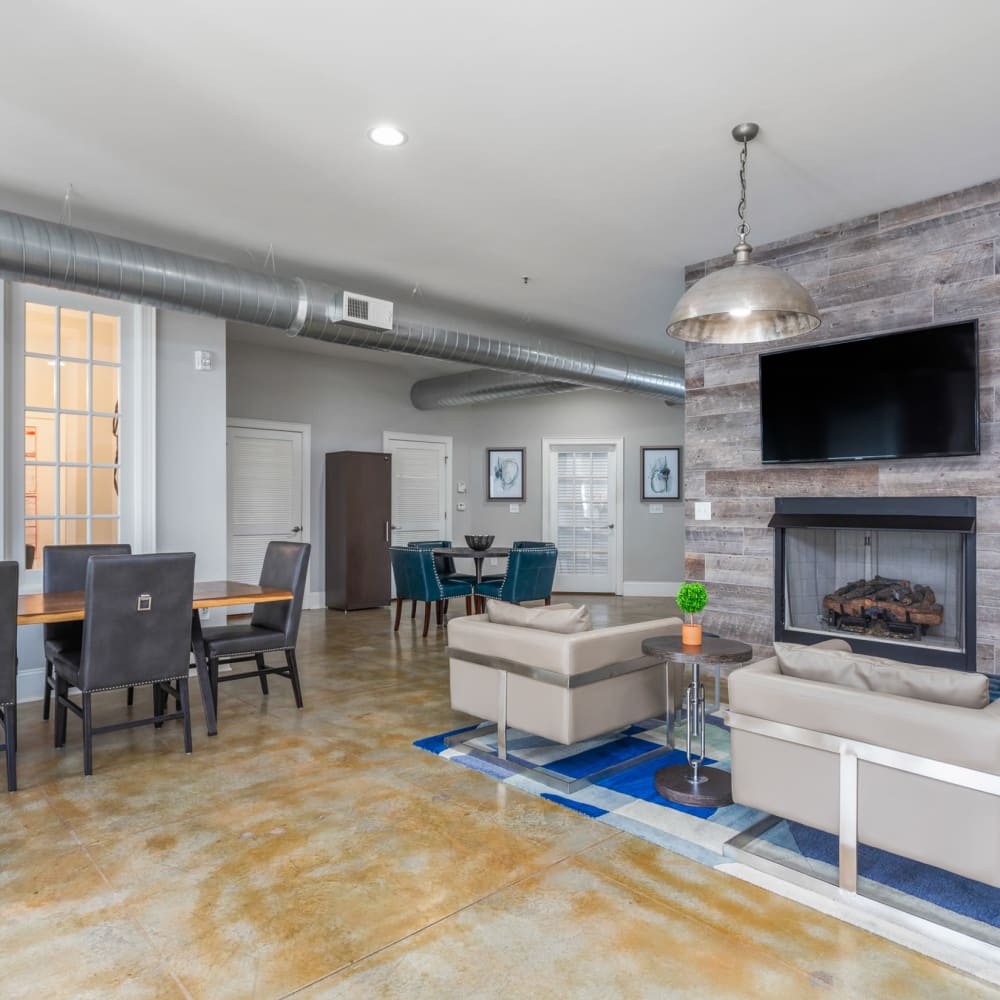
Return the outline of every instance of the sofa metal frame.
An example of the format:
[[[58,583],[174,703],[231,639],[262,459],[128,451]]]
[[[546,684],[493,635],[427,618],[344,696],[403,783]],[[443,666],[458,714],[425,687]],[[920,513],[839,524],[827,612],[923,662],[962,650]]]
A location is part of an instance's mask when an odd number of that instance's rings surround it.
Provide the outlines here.
[[[564,792],[571,793],[595,781],[657,758],[674,749],[673,729],[674,714],[668,705],[664,721],[666,725],[665,743],[637,756],[575,779],[568,778],[543,766],[528,766],[508,756],[507,739],[507,680],[510,673],[546,684],[570,690],[613,678],[656,667],[667,669],[661,657],[646,655],[601,666],[588,671],[570,675],[523,663],[448,646],[446,656],[496,670],[498,677],[497,723],[446,736],[444,742],[449,747],[463,745],[470,755],[492,762],[503,760],[507,768]],[[495,734],[497,738],[497,753],[474,746],[470,741]],[[656,719],[633,723],[645,729],[656,729],[662,722]]]
[[[893,898],[892,904],[858,893],[858,764],[863,761],[1000,797],[1000,776],[894,749],[727,710],[725,717],[729,728],[838,754],[840,759],[839,778],[838,885],[833,884],[805,870],[791,867],[751,850],[752,842],[783,819],[777,816],[767,816],[725,843],[723,853],[762,872],[833,899],[841,899],[847,893],[852,902],[909,929],[926,933],[928,928],[943,926],[958,933],[966,945],[971,934],[992,947],[1000,947],[1000,931],[989,930],[983,924],[981,932],[957,921],[951,923],[941,910],[940,924],[899,908],[900,899],[890,891],[884,895]]]

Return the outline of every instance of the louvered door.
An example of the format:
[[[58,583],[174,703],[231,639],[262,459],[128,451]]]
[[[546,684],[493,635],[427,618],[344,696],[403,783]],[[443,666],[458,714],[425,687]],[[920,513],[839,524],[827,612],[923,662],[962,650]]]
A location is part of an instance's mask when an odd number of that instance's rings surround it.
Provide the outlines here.
[[[560,591],[614,593],[617,558],[616,463],[618,459],[616,448],[605,446],[553,445],[548,465],[551,479],[548,492],[550,507],[548,524],[555,528],[551,533],[559,552],[554,589]]]
[[[298,432],[231,426],[227,434],[229,547],[228,552],[228,577],[233,580],[254,583],[258,580],[268,542],[273,539],[298,541],[303,539],[302,434]],[[196,516],[196,505],[192,502],[192,516]]]
[[[392,537],[394,545],[406,545],[412,541],[425,541],[449,538],[446,508],[446,444],[436,441],[396,439],[391,442],[392,466]]]

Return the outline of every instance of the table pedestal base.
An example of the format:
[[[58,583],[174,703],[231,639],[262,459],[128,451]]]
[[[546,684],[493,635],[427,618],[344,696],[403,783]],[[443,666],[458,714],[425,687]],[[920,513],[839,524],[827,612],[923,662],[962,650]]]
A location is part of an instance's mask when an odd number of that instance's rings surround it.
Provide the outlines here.
[[[710,767],[699,767],[697,773],[699,781],[694,782],[694,771],[688,763],[666,767],[657,771],[654,776],[654,785],[657,793],[665,799],[684,805],[700,807],[719,807],[732,804],[731,777],[729,773]]]

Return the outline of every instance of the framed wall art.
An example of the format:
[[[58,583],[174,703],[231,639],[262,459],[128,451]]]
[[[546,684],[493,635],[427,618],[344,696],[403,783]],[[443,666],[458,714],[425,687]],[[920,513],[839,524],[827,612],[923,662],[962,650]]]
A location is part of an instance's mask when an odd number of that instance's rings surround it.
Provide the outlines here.
[[[487,475],[487,488],[486,495],[488,501],[525,501],[524,471],[525,448],[521,448],[488,448],[486,453]]]
[[[641,457],[640,462],[641,480],[640,499],[644,502],[652,502],[681,499],[681,447],[664,447],[644,446],[640,448]]]

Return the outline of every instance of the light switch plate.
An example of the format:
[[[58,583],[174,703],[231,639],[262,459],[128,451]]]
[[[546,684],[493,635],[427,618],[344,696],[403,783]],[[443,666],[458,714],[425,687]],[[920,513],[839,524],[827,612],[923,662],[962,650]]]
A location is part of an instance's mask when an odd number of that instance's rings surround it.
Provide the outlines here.
[[[467,493],[467,485],[465,481],[458,480],[456,490],[458,494],[463,494]]]
[[[662,504],[648,504],[648,512],[651,514],[661,514],[664,512],[664,508]]]
[[[519,513],[520,509],[519,504],[509,504],[509,513]]]
[[[194,353],[194,367],[196,371],[211,371],[213,368],[213,356],[211,351],[203,350],[196,350]]]
[[[458,502],[456,505],[456,510],[459,512],[464,512],[466,509],[466,502]]]
[[[711,520],[711,502],[703,501],[705,502],[695,502],[694,507],[694,519],[698,521],[707,521]]]

